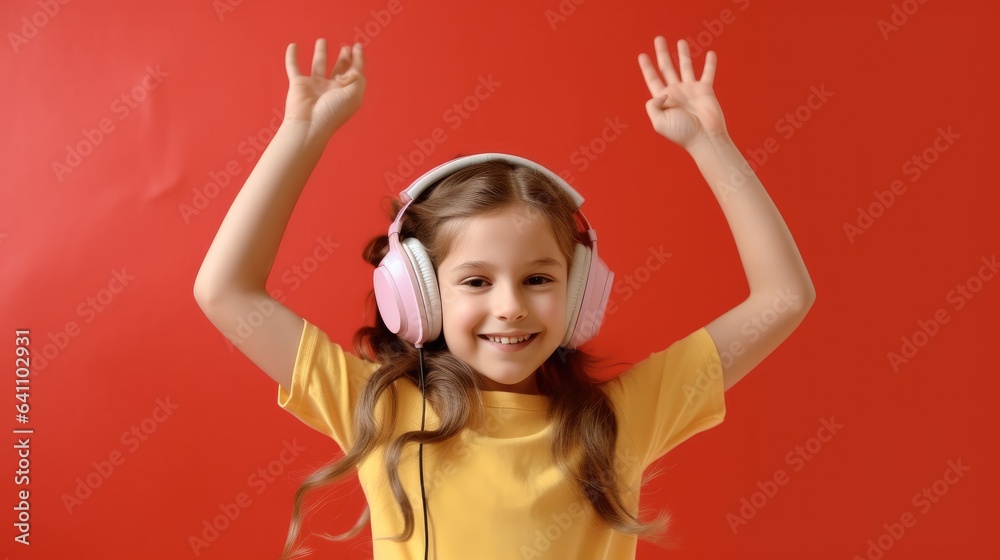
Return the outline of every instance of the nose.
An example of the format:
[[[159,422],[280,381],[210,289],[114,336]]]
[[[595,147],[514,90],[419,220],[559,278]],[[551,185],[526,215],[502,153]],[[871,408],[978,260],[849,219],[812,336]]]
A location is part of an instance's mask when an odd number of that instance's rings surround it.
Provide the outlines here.
[[[494,290],[494,299],[493,303],[494,311],[494,315],[498,318],[510,321],[518,321],[524,319],[527,314],[527,308],[524,296],[521,291],[520,286],[510,283],[503,283]]]

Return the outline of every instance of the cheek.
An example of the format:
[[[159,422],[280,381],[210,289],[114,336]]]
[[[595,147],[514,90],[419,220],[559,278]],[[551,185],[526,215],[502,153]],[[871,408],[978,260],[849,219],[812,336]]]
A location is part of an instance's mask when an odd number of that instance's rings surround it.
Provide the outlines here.
[[[566,294],[564,290],[546,295],[547,296],[538,301],[539,310],[544,310],[545,315],[552,317],[561,316],[565,316],[567,307]]]
[[[441,297],[442,318],[443,328],[446,331],[470,328],[475,320],[475,309],[471,301],[467,298],[463,298],[454,292],[442,292]]]

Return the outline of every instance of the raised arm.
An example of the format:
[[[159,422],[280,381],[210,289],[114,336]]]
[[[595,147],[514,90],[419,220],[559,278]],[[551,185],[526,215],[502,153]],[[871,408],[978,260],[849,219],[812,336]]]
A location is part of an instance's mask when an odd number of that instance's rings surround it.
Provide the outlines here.
[[[284,120],[233,202],[207,253],[194,283],[194,297],[207,318],[243,353],[274,380],[289,390],[298,345],[304,324],[301,317],[270,297],[265,288],[282,237],[294,207],[328,140],[359,108],[365,86],[364,66],[360,45],[342,48],[328,79],[325,39],[316,40],[311,75],[302,76],[298,70],[296,46],[293,42],[286,48],[285,63],[289,84]]]
[[[695,78],[689,48],[684,40],[678,41],[679,77],[674,69],[665,38],[657,36],[654,41],[659,69],[665,79],[665,84],[646,53],[639,54],[639,64],[652,97],[645,105],[655,131],[686,149],[694,160],[720,205],[734,237],[750,289],[747,299],[705,326],[722,356],[724,389],[728,390],[779,346],[802,321],[815,299],[815,290],[801,256],[785,223],[763,186],[728,135],[721,108],[712,89],[717,60],[714,51],[707,52],[704,70],[700,79]]]

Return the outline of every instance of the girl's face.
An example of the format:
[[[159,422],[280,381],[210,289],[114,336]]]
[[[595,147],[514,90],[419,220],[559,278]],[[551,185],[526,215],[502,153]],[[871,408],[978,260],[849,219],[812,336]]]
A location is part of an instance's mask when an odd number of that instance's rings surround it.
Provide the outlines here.
[[[513,207],[496,214],[468,219],[459,226],[449,254],[439,263],[437,274],[441,293],[443,332],[449,350],[484,377],[488,390],[538,394],[535,372],[560,345],[566,330],[568,264],[545,220],[520,207]],[[527,341],[514,344],[493,341],[489,338],[508,337],[512,343],[522,335],[532,335]]]

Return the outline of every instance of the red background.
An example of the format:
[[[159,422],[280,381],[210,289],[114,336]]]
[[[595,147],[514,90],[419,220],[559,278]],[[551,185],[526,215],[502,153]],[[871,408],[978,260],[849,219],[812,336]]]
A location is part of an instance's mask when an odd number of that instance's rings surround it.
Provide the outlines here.
[[[285,104],[284,48],[298,42],[301,67],[307,69],[314,39],[326,36],[333,52],[367,26],[368,89],[360,112],[334,136],[295,209],[268,285],[283,291],[286,304],[345,344],[361,323],[372,270],[360,257],[363,244],[388,226],[381,199],[404,188],[385,179],[424,140],[435,148],[408,179],[459,153],[509,151],[569,173],[602,240],[602,255],[621,279],[630,274],[647,279],[608,319],[592,349],[633,362],[691,332],[743,300],[749,291],[735,245],[717,202],[686,153],[651,130],[643,106],[648,96],[635,57],[652,49],[653,36],[686,37],[719,53],[716,89],[736,146],[763,161],[756,170],[797,241],[819,296],[804,324],[728,395],[726,423],[685,443],[660,461],[669,470],[648,486],[647,504],[671,509],[682,545],[670,558],[854,558],[881,536],[886,558],[997,558],[998,546],[986,531],[998,521],[996,467],[997,320],[1000,279],[972,280],[998,249],[995,144],[996,4],[969,1],[804,3],[770,1],[477,3],[403,1],[392,15],[386,2],[231,2],[126,3],[6,1],[0,15],[3,122],[0,245],[3,396],[0,465],[0,558],[277,558],[286,534],[294,492],[302,478],[340,450],[276,405],[276,386],[214,330],[191,296],[195,274],[230,204],[260,155],[248,139],[265,146]],[[15,543],[16,467],[14,329],[30,329],[35,370],[30,379],[30,548]],[[307,530],[338,532],[352,525],[364,502],[355,480],[333,491],[340,499],[311,517]],[[252,502],[197,555],[189,541],[242,492]],[[894,368],[887,357],[942,308],[947,318],[907,364]],[[729,518],[781,469],[789,479],[734,533]],[[787,457],[832,418],[843,427],[797,471]],[[943,478],[950,460],[969,467],[927,511],[912,497]],[[363,558],[371,554],[368,532],[346,545],[310,540],[326,557]],[[585,167],[575,152],[600,137],[608,118],[628,126]],[[313,256],[321,236],[339,246],[296,285],[286,276]],[[852,241],[844,231],[869,206],[878,217]],[[70,508],[65,501],[88,475],[101,485]],[[659,271],[640,271],[651,248],[672,253]],[[877,195],[897,180],[907,188],[879,213]],[[463,101],[478,106],[454,128],[445,111]],[[935,161],[917,177],[905,163],[930,148]],[[939,126],[960,135],[945,152],[932,150]],[[896,539],[884,528],[909,512],[917,522]],[[949,292],[969,281],[978,292],[960,308]],[[474,104],[479,78],[501,84]],[[288,465],[279,462],[284,444],[305,448]],[[898,28],[884,36],[877,23],[897,11]],[[833,95],[807,109],[813,85]],[[105,477],[97,468],[117,451],[120,463]],[[661,550],[640,543],[639,558],[667,557]],[[798,109],[802,127],[788,130],[781,120]],[[250,476],[270,465],[278,474],[268,482]],[[134,426],[150,431],[141,442],[125,435]],[[142,83],[150,68],[161,70],[161,81]],[[428,141],[436,127],[446,132],[445,142]],[[214,175],[229,180],[220,190],[209,187]],[[165,418],[156,399],[176,407]],[[132,277],[121,290],[114,273]]]

